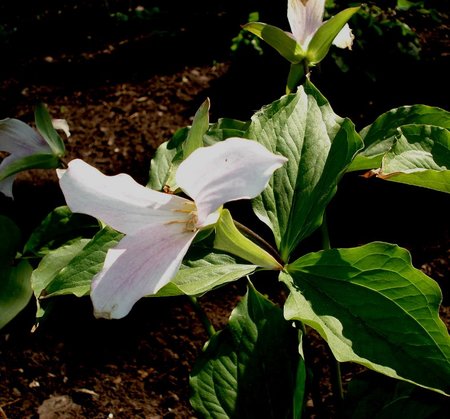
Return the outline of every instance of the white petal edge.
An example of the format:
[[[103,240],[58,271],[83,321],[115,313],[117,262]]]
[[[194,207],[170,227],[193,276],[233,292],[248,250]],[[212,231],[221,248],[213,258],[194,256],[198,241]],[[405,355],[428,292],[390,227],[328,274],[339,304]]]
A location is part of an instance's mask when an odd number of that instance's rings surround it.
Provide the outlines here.
[[[5,151],[16,157],[14,158],[19,158],[38,153],[51,153],[51,149],[39,133],[38,133],[27,124],[17,119],[8,118],[6,119],[0,120],[0,150]]]
[[[204,226],[208,216],[214,212],[226,202],[242,199],[250,199],[259,195],[267,185],[274,171],[280,167],[287,161],[285,157],[273,154],[260,144],[254,141],[240,138],[231,138],[208,147],[203,147],[196,150],[184,161],[180,165],[176,174],[176,181],[180,188],[194,200],[197,207],[198,217],[198,227]]]
[[[107,176],[83,161],[77,159],[71,161],[65,170],[57,170],[60,185],[68,205],[72,212],[84,213],[101,220],[115,229],[126,234],[134,234],[147,225],[162,225],[171,221],[187,221],[190,216],[190,212],[196,210],[193,202],[177,196],[154,191],[139,184],[126,174],[121,174],[113,176]]]
[[[333,45],[343,49],[347,48],[350,50],[352,49],[353,41],[355,37],[352,32],[351,27],[347,24],[346,23],[333,41]]]
[[[52,119],[52,124],[55,130],[62,130],[65,134],[68,139],[71,135],[68,123],[67,122],[65,119]]]
[[[166,224],[163,228],[156,226],[150,226],[132,235],[128,235],[119,242],[117,246],[109,250],[106,257],[103,269],[94,279],[91,291],[91,298],[93,303],[95,316],[110,319],[118,319],[127,315],[137,301],[144,296],[154,294],[174,277],[179,269],[183,258],[196,234],[185,230],[182,224]]]
[[[288,10],[287,15],[291,30],[295,38],[305,51],[306,50],[310,41],[317,30],[322,24],[325,5],[325,0],[288,0]]]

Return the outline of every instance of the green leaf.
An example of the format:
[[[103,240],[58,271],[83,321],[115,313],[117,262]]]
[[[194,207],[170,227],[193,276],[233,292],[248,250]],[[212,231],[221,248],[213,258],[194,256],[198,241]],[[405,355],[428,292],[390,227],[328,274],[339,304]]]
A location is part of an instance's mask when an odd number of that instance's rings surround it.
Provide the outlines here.
[[[399,128],[405,125],[418,124],[432,125],[448,129],[450,129],[450,113],[440,108],[423,105],[415,105],[401,107],[388,111],[377,118],[375,122],[361,130],[360,134],[364,142],[364,148],[356,157],[348,169],[348,171],[352,171],[372,169],[380,167],[384,154],[389,151],[394,143]]]
[[[35,113],[35,120],[37,129],[48,144],[53,152],[54,156],[60,157],[65,154],[65,146],[63,141],[53,126],[51,118],[45,106],[41,103],[36,106]]]
[[[296,379],[306,376],[298,371],[304,370],[304,363],[297,352],[298,340],[297,331],[283,319],[282,311],[250,286],[248,292],[232,313],[227,327],[212,337],[193,369],[190,381],[192,391],[191,404],[204,418],[278,418],[300,417],[293,415],[293,403],[294,395],[300,388],[304,388],[304,382]]]
[[[439,127],[424,125],[407,125],[400,128],[398,134],[392,147],[383,157],[381,168],[376,171],[377,177],[391,181],[429,188],[439,191],[450,193],[450,131]]]
[[[82,214],[73,214],[67,206],[56,207],[52,212],[51,211],[37,228],[32,233],[24,247],[24,254],[33,253],[31,254],[46,253],[49,248],[56,247],[72,239],[82,236],[91,236],[99,228],[98,221],[92,217]]]
[[[182,143],[183,149],[183,159],[185,159],[194,151],[198,148],[203,147],[203,136],[207,131],[209,127],[209,115],[210,103],[209,99],[206,99],[199,108],[196,113],[194,117],[192,125],[189,131],[186,140]]]
[[[221,118],[215,123],[210,125],[210,126],[203,138],[205,146],[213,145],[215,143],[226,139],[232,137],[238,137],[243,138],[249,126],[249,122],[242,121],[228,118]]]
[[[388,376],[404,380],[444,394],[450,394],[450,338],[444,323],[440,320],[438,311],[442,296],[438,285],[423,273],[412,266],[410,255],[406,250],[387,243],[371,243],[361,247],[346,249],[334,249],[305,255],[287,267],[288,273],[281,274],[281,279],[289,288],[291,293],[285,304],[285,319],[304,322],[316,330],[327,341],[337,360],[355,362]]]
[[[60,161],[58,157],[52,154],[34,154],[15,160],[7,165],[4,169],[0,171],[0,181],[5,179],[20,172],[31,169],[52,169],[60,167]]]
[[[272,47],[286,59],[292,63],[297,64],[305,58],[305,53],[295,39],[289,34],[277,27],[259,22],[251,22],[242,26],[243,29],[249,31],[263,40]]]
[[[14,222],[6,216],[0,215],[0,268],[4,266],[10,266],[14,260],[18,249],[21,235],[20,230]]]
[[[28,261],[23,260],[16,266],[6,266],[0,267],[0,329],[2,328],[21,312],[27,305],[33,293],[30,284],[30,277],[32,272],[32,268]]]
[[[92,278],[102,269],[106,255],[108,250],[116,245],[124,235],[108,227],[106,227],[101,230],[83,247],[81,251],[74,256],[69,263],[60,270],[49,284],[45,287],[45,297],[51,297],[61,295],[73,294],[78,297],[89,294]]]
[[[369,370],[363,373],[358,375],[349,383],[345,399],[345,409],[342,417],[352,419],[365,419],[369,417],[379,419],[405,418],[412,419],[416,419],[433,418],[437,419],[446,417],[450,407],[450,402],[449,398],[444,396],[413,385],[406,382],[392,379]]]
[[[219,219],[215,226],[216,233],[214,243],[214,248],[220,250],[239,256],[241,258],[261,267],[274,270],[281,270],[282,267],[278,261],[269,253],[242,234],[235,225],[230,213],[227,209],[222,210]]]
[[[89,241],[89,239],[77,239],[50,251],[43,257],[38,266],[33,272],[31,278],[31,283],[36,299],[46,295],[47,293],[43,292],[61,271],[66,268],[75,256],[79,254]]]
[[[344,26],[359,9],[361,7],[352,7],[344,10],[337,14],[321,25],[311,40],[308,47],[307,54],[307,60],[311,65],[315,65],[324,59],[328,52],[334,40]]]
[[[287,261],[290,255],[300,241],[309,235],[321,225],[325,208],[334,195],[339,181],[355,154],[363,145],[350,120],[338,117],[331,108],[328,102],[310,82],[300,87],[295,95],[288,95],[266,107],[254,115],[246,136],[259,142],[271,151],[285,156],[290,160],[274,173],[267,187],[260,196],[253,200],[253,208],[258,217],[272,229],[283,260]]]
[[[152,189],[160,191],[164,189],[168,182],[170,175],[173,171],[173,162],[175,157],[177,153],[177,149],[169,149],[168,146],[169,142],[163,142],[157,149],[155,155],[151,161],[150,168],[150,173],[149,180],[146,186]]]
[[[254,272],[259,267],[248,263],[236,257],[217,251],[211,251],[211,249],[198,246],[192,246],[188,252],[177,275],[165,286],[156,294],[157,297],[183,295],[201,295],[227,283],[235,281]]]

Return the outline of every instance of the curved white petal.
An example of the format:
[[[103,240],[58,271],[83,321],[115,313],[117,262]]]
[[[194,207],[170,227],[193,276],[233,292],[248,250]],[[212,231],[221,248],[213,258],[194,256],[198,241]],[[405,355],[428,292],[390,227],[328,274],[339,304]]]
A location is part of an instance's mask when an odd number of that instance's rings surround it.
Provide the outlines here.
[[[0,150],[5,151],[19,158],[38,153],[51,153],[51,149],[39,133],[37,132],[24,122],[16,119],[7,118],[0,121]]]
[[[183,258],[196,234],[195,232],[185,230],[184,225],[174,223],[163,226],[150,226],[133,235],[129,235],[122,239],[115,248],[109,250],[102,270],[94,279],[91,292],[91,296],[96,317],[113,318],[121,318],[127,315],[135,303],[141,298],[147,295],[154,294],[174,277],[179,268]]]
[[[17,160],[34,154],[43,153],[51,153],[52,151],[41,135],[34,130],[22,121],[15,119],[7,118],[0,121],[0,151],[4,151],[11,154],[3,159],[0,165],[0,173]],[[11,176],[0,182],[0,191],[9,197],[13,198],[12,187],[15,177]]]
[[[338,34],[333,41],[333,45],[343,49],[347,48],[351,50],[354,38],[355,38],[349,25],[345,24],[344,26]]]
[[[74,212],[78,212],[90,215],[101,220],[115,229],[126,234],[133,234],[142,229],[147,225],[161,225],[174,220],[188,221],[191,213],[196,208],[192,201],[176,196],[154,191],[135,182],[130,176],[123,174],[112,176],[107,176],[83,161],[78,159],[70,162],[67,170],[58,170],[59,182],[69,208]]]
[[[295,38],[305,51],[306,50],[310,41],[317,30],[322,24],[325,5],[325,0],[288,0],[288,10],[287,15],[291,30]]]
[[[52,124],[55,130],[62,130],[65,134],[68,139],[71,135],[69,127],[67,120],[63,119],[52,119]]]
[[[204,226],[208,216],[215,211],[226,202],[242,199],[249,199],[258,196],[266,186],[273,172],[287,161],[285,157],[271,153],[262,145],[254,141],[238,138],[231,138],[209,147],[205,147],[195,150],[179,167],[176,174],[176,180],[181,189],[195,201],[198,213],[198,227]]]

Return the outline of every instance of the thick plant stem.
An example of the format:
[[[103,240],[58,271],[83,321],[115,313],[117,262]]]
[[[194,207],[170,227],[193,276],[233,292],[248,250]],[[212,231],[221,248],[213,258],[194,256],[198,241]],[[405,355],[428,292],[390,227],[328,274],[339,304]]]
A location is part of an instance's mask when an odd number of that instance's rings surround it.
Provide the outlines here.
[[[211,338],[216,332],[211,322],[206,314],[200,305],[196,297],[191,296],[187,296],[193,307],[200,319],[207,333],[209,338]]]
[[[330,350],[330,358],[332,358],[331,373],[332,374],[331,381],[338,408],[341,406],[344,398],[344,395],[342,383],[342,379],[340,365],[339,361],[336,360]],[[321,226],[322,240],[322,246],[325,251],[331,249],[331,246],[329,234],[326,214],[324,212],[323,221]]]

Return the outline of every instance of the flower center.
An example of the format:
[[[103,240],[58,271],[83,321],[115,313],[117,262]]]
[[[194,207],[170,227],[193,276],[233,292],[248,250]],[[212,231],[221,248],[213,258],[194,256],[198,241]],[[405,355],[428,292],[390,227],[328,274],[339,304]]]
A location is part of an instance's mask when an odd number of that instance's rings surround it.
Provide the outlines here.
[[[175,224],[173,223],[181,224],[185,224],[184,232],[195,232],[198,230],[197,226],[198,220],[197,209],[194,203],[188,202],[184,208],[174,209],[174,212],[183,214],[182,219],[178,219],[169,221],[169,224]]]

